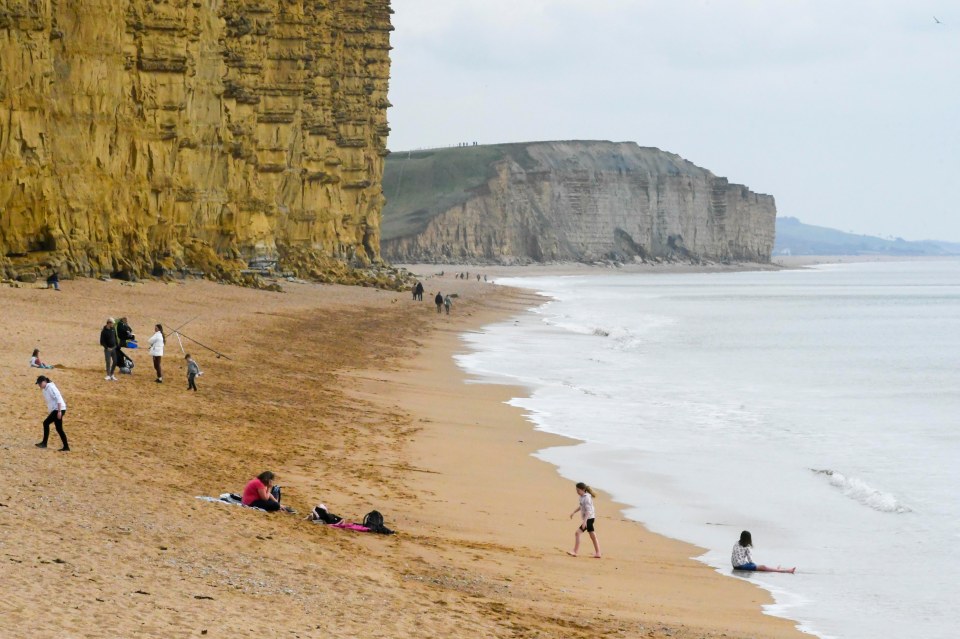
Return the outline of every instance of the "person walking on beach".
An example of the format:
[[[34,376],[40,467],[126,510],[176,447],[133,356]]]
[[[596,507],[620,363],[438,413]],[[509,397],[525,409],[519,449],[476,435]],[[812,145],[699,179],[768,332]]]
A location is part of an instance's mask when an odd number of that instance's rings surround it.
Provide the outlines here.
[[[280,505],[280,487],[274,484],[274,474],[270,471],[265,471],[248,482],[244,489],[241,500],[244,505],[272,512],[282,510],[286,512],[294,512],[289,508]]]
[[[185,358],[187,365],[187,377],[188,385],[187,390],[191,390],[198,391],[195,381],[196,377],[201,373],[198,365],[193,359],[190,354],[186,354]]]
[[[444,302],[444,298],[441,292],[438,292],[436,295],[434,300],[436,305],[437,313],[440,314],[442,310],[442,307]]]
[[[62,443],[61,453],[70,451],[66,434],[63,429],[62,420],[67,408],[64,400],[58,388],[48,377],[42,375],[37,378],[35,383],[40,387],[49,412],[43,423],[43,440],[35,446],[39,448],[47,448],[50,424],[54,424]]]
[[[163,328],[160,323],[155,326],[155,332],[148,340],[150,354],[152,358],[157,377],[155,381],[158,383],[163,383],[162,364],[162,360],[164,349],[164,343]]]
[[[414,299],[418,301],[422,301],[423,299],[424,288],[422,282],[418,281],[414,290]]]
[[[573,550],[567,553],[574,557],[578,556],[582,533],[587,532],[593,544],[595,552],[593,557],[598,559],[602,557],[599,544],[594,528],[595,516],[595,510],[593,502],[595,495],[591,488],[583,482],[576,483],[576,490],[579,497],[579,506],[568,516],[571,518],[578,512],[580,513],[582,522],[575,532],[575,542]]]
[[[443,302],[446,314],[449,316],[452,305],[452,299],[449,294],[443,297]]]
[[[112,317],[107,319],[105,324],[101,331],[100,338],[100,345],[104,348],[105,367],[106,373],[105,380],[110,381],[118,381],[114,374],[117,363],[117,356],[118,338],[114,324],[114,320]]]
[[[796,567],[786,569],[778,567],[773,568],[763,565],[757,565],[752,559],[750,550],[752,546],[752,537],[750,531],[742,531],[739,540],[733,547],[731,560],[734,570],[788,573],[794,574]]]

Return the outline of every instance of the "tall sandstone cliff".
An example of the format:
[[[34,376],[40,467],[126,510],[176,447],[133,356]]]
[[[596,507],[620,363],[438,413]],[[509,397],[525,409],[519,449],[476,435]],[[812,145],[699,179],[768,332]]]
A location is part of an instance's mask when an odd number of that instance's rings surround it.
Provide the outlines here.
[[[394,154],[387,158],[384,183],[387,204],[384,210],[382,251],[385,257],[395,262],[432,261],[494,262],[630,260],[738,261],[769,262],[774,241],[776,210],[773,196],[754,193],[670,153],[629,143],[570,141],[468,147]]]
[[[140,275],[165,269],[195,267],[229,274],[257,257],[330,263],[379,261],[382,168],[386,150],[389,64],[390,0],[0,0],[0,274],[57,268],[62,272]]]

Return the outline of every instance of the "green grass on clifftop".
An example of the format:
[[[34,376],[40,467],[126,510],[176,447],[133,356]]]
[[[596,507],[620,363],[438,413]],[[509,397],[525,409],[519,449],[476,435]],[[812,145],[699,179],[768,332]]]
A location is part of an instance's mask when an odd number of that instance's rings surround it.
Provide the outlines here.
[[[495,174],[494,164],[509,157],[525,167],[533,166],[533,162],[526,152],[526,144],[504,144],[500,145],[484,145],[392,153],[386,159],[383,181],[383,191],[386,198],[381,231],[383,240],[407,236],[422,231],[433,217],[467,200],[472,190],[482,186]]]

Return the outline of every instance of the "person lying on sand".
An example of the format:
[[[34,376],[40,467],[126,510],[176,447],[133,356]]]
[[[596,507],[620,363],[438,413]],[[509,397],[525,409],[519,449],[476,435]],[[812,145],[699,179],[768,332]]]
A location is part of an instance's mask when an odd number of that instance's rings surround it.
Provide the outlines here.
[[[739,541],[733,547],[731,560],[734,570],[772,572],[789,573],[794,574],[796,567],[786,569],[778,567],[773,568],[763,565],[758,565],[753,562],[750,551],[752,544],[752,539],[750,531],[742,531]]]
[[[280,505],[280,487],[274,484],[274,474],[269,471],[265,471],[248,482],[244,489],[241,501],[246,506],[258,508],[270,512],[281,511],[291,513],[296,512],[291,508]]]

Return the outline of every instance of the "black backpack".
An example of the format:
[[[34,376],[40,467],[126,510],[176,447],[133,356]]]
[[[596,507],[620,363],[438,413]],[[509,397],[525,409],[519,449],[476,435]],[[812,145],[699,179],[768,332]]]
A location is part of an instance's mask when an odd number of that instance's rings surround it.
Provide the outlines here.
[[[363,520],[362,525],[374,532],[387,535],[394,534],[394,532],[384,526],[384,520],[382,515],[378,510],[373,510],[366,515]]]

